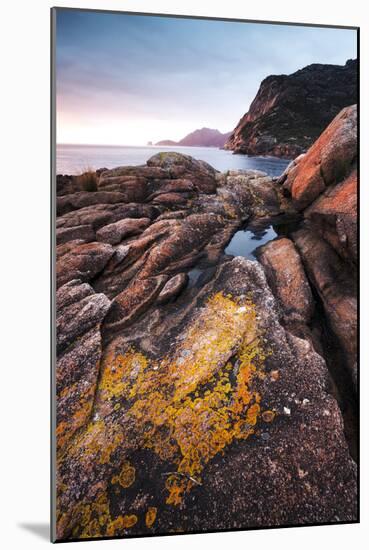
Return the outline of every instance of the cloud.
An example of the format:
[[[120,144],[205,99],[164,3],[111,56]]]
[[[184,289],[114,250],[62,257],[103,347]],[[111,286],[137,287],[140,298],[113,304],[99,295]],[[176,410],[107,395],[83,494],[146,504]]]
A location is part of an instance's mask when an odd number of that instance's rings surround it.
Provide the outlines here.
[[[354,31],[334,29],[202,20],[181,19],[79,11],[59,9],[57,19],[57,105],[60,125],[73,123],[80,127],[94,120],[108,122],[118,118],[130,122],[136,120],[160,120],[172,123],[174,118],[180,127],[190,120],[198,127],[207,126],[217,127],[224,131],[232,129],[247,109],[263,79],[270,74],[290,73],[312,62],[343,64],[349,57],[356,57],[356,36]],[[147,136],[142,135],[142,143],[147,142]]]

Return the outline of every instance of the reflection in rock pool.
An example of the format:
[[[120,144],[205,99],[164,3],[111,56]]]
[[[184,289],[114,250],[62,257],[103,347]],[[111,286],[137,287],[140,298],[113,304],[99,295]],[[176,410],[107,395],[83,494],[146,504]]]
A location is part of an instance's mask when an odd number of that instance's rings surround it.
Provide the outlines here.
[[[271,225],[258,227],[250,227],[237,231],[233,236],[227,247],[224,250],[225,254],[235,256],[242,256],[252,260],[256,260],[256,256],[255,252],[258,247],[277,237],[277,234]],[[217,266],[203,267],[198,266],[191,269],[188,273],[188,288],[201,287],[211,280],[216,270]]]
[[[274,239],[274,238],[278,236],[271,225],[263,228],[241,229],[235,233],[225,250],[226,254],[234,256],[242,256],[252,260],[256,260],[255,251],[258,247]]]

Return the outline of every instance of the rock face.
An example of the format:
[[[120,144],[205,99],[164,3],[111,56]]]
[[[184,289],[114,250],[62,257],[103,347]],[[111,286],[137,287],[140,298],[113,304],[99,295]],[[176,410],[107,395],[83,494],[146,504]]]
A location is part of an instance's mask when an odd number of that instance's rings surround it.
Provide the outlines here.
[[[279,324],[275,300],[269,289],[262,268],[255,262],[237,258],[220,265],[214,277],[184,309],[153,309],[135,325],[121,331],[119,336],[105,350],[92,418],[69,448],[68,453],[60,455],[59,537],[86,537],[178,531],[308,523],[352,520],[356,517],[355,468],[343,436],[341,415],[335,401],[326,391],[327,370],[323,359],[315,353],[308,342],[294,337]],[[155,509],[155,523],[147,522],[150,509]],[[94,520],[96,512],[103,517],[97,524]]]
[[[314,302],[310,286],[303,267],[300,256],[291,240],[286,238],[282,238],[270,242],[259,249],[258,258],[264,268],[269,285],[272,290],[274,295],[279,301],[282,307],[283,313],[282,317],[285,324],[293,333],[295,325],[309,324],[312,318],[314,310]]]
[[[322,301],[328,321],[342,348],[353,383],[356,387],[357,379],[357,298],[356,279],[353,275],[352,269],[344,263],[331,246],[323,239],[318,236],[310,229],[301,229],[292,235],[304,263],[309,276]]]
[[[57,444],[60,449],[71,439],[76,431],[87,423],[92,410],[100,364],[101,354],[101,339],[100,326],[110,306],[110,302],[103,294],[96,295],[91,286],[78,280],[72,280],[64,285],[58,290],[56,298],[57,304],[57,340],[58,358],[56,368]]]
[[[333,329],[343,337],[354,314],[346,295],[341,301],[341,279],[334,288],[330,277],[340,261],[352,266],[354,235],[350,206],[338,225],[331,220],[338,201],[352,192],[353,182],[344,174],[333,192],[329,185],[305,211],[298,212],[284,187],[289,173],[278,182],[258,171],[231,171],[221,174],[205,163],[177,153],[154,155],[145,166],[101,170],[97,176],[97,189],[82,197],[64,177],[57,228],[61,235],[57,250],[57,521],[57,540],[314,523],[357,521],[356,466],[350,455],[339,405],[329,391],[329,373],[325,359],[314,350],[309,332],[319,296]],[[235,232],[249,223],[280,223],[297,215],[302,221],[288,237],[279,238],[259,249],[259,262],[225,255],[224,250]],[[312,246],[304,224],[314,224],[329,212],[329,220],[315,236],[319,244]],[[327,254],[318,247],[326,245],[334,256],[322,269]],[[351,356],[349,333],[343,353]],[[350,235],[343,244],[342,233]],[[194,283],[193,271],[200,275]]]
[[[290,75],[275,75],[267,77],[261,84],[259,90],[248,111],[241,119],[226,143],[224,147],[238,153],[253,155],[271,155],[280,157],[293,158],[306,151],[318,137],[324,129],[343,108],[357,102],[357,60],[348,60],[345,66],[312,64]]]
[[[156,145],[161,146],[165,146],[167,145],[172,146],[176,145],[185,146],[208,147],[223,147],[227,140],[231,134],[231,131],[224,134],[220,132],[216,129],[212,129],[204,127],[196,130],[189,134],[177,142],[170,140],[163,140],[156,143]]]
[[[290,170],[283,185],[284,189],[291,194],[293,203],[297,209],[302,210],[311,204],[326,188],[343,180],[351,172],[356,169],[357,146],[357,108],[355,104],[342,110],[323,133],[297,165]]]
[[[357,290],[356,285],[357,273],[357,108],[354,104],[342,110],[299,162],[289,170],[287,174],[279,179],[285,193],[291,196],[294,207],[302,212],[305,221],[302,228],[292,235],[312,284],[320,296],[329,324],[341,347],[354,386],[356,386],[357,370]]]

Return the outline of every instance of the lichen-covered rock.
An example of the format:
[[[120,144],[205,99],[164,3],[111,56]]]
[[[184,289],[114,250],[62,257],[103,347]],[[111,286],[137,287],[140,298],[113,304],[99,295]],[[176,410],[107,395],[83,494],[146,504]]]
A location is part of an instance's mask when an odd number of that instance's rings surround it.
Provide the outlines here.
[[[81,428],[58,458],[57,531],[59,539],[134,534],[190,531],[356,520],[355,466],[349,455],[343,433],[341,416],[336,402],[326,391],[327,369],[323,359],[315,353],[308,342],[292,336],[279,323],[276,303],[259,264],[241,257],[220,265],[214,277],[190,301],[183,294],[179,302],[152,309],[132,325],[124,327],[105,350],[92,412],[88,424]]]
[[[242,173],[229,175],[226,181],[226,185],[231,187],[240,186],[248,193],[248,201],[251,207],[250,209],[254,217],[269,215],[270,216],[276,215],[280,213],[280,204],[278,199],[277,190],[271,178],[267,176],[263,176],[255,177],[253,173],[249,174]]]
[[[89,418],[94,400],[102,350],[101,341],[100,325],[110,306],[110,301],[103,295],[96,295],[89,285],[78,280],[73,280],[61,287],[57,293],[57,332],[58,354],[56,366],[56,387],[57,427],[56,432],[58,448],[61,449],[73,436],[75,432],[86,424]]]
[[[308,331],[296,330],[297,325],[310,327],[314,307],[309,285],[316,286],[337,335],[349,326],[353,310],[342,312],[343,275],[339,273],[336,287],[332,281],[352,249],[354,209],[352,200],[340,216],[331,216],[338,203],[351,193],[352,180],[336,182],[335,192],[326,190],[302,216],[315,232],[315,237],[327,245],[337,261],[318,247],[311,253],[309,237],[295,236],[296,248],[289,239],[278,239],[261,250],[267,278],[260,263],[227,256],[223,252],[235,231],[251,220],[255,224],[295,212],[281,185],[258,171],[232,171],[221,175],[205,163],[177,153],[157,154],[143,166],[98,171],[98,190],[79,197],[63,197],[63,208],[72,209],[58,216],[57,270],[59,289],[57,293],[57,422],[57,537],[61,539],[253,527],[357,520],[355,466],[349,455],[338,405],[327,389],[328,370],[324,361],[312,348]],[[333,249],[337,240],[320,238],[333,232],[339,236],[340,246]],[[332,311],[337,306],[343,318],[339,327]],[[105,203],[93,203],[97,196],[108,197]],[[318,272],[308,264],[316,261]]]

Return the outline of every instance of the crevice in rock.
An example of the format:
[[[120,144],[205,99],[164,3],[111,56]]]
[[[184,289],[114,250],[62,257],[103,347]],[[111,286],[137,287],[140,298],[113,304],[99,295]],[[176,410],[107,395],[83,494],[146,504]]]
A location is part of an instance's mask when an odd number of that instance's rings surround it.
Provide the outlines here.
[[[340,408],[342,414],[344,425],[344,432],[351,456],[356,463],[358,459],[358,403],[350,374],[347,368],[344,353],[337,338],[331,329],[327,320],[324,310],[324,306],[318,293],[310,280],[309,281],[315,303],[315,310],[313,318],[309,326],[313,333],[319,332],[318,346],[314,343],[315,350],[322,355],[327,365],[330,377],[330,383],[327,391],[335,398]]]

